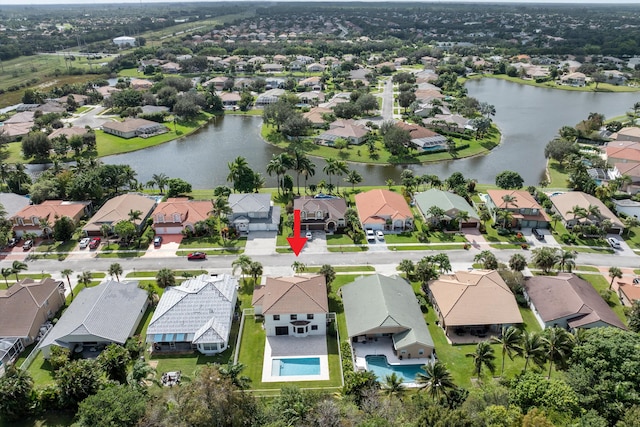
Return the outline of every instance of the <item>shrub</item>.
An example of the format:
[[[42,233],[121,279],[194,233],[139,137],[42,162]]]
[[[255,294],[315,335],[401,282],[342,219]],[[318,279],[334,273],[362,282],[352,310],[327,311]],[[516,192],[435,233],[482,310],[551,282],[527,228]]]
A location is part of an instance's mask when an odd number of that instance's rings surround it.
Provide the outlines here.
[[[53,370],[56,371],[65,365],[69,361],[70,357],[70,350],[66,348],[55,345],[51,347],[50,353],[49,362]]]

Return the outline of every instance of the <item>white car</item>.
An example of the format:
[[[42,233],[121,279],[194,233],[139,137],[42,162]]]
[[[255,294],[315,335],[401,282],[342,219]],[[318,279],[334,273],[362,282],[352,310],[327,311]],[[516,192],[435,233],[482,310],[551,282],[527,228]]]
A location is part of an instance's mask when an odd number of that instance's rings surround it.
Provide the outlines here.
[[[620,241],[613,237],[609,237],[611,238],[607,238],[607,241],[612,248],[616,249],[620,249],[621,247]]]
[[[311,231],[307,231],[305,235],[305,236],[307,239],[307,241],[312,241],[313,239],[313,235]]]
[[[375,235],[373,230],[367,228],[366,233],[367,240],[374,240],[375,242]]]
[[[79,243],[79,247],[80,249],[84,249],[87,248],[91,240],[90,238],[82,238]]]
[[[376,236],[378,239],[379,240],[384,241],[384,234],[381,230],[377,230],[376,232]]]

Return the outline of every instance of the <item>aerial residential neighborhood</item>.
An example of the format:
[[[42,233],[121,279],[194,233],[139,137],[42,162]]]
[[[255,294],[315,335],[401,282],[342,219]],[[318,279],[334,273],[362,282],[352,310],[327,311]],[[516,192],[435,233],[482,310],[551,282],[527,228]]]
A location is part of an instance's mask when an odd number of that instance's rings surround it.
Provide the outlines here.
[[[0,8],[0,275],[0,426],[374,426],[635,426],[640,418],[640,101],[640,10],[636,4],[552,4],[376,3],[133,2],[107,3],[76,5],[7,5]]]

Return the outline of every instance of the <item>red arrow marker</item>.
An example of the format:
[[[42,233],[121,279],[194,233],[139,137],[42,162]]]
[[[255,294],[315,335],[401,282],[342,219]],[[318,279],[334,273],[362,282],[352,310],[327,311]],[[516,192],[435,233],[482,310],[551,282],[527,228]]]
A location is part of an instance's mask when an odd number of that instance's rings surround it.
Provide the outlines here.
[[[287,239],[289,243],[291,248],[296,256],[298,256],[307,241],[307,237],[301,237],[300,234],[301,223],[300,214],[300,209],[294,211],[294,218],[293,237],[288,237]]]

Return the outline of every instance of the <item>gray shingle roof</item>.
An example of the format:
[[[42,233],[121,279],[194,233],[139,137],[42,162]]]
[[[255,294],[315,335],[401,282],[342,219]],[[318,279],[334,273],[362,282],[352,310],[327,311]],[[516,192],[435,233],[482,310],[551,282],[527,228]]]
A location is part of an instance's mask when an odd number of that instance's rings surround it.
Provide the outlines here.
[[[189,341],[195,343],[212,343],[227,342],[229,335],[237,296],[238,278],[226,274],[213,277],[204,274],[185,281],[179,286],[166,289],[159,303],[147,329],[148,341],[156,342],[175,341]]]
[[[349,337],[364,335],[383,328],[406,328],[402,331],[391,336],[397,349],[416,343],[420,343],[433,348],[434,344],[412,288],[405,280],[397,277],[389,277],[378,274],[360,278],[342,287],[341,290]]]
[[[428,219],[432,216],[427,212],[432,206],[436,206],[442,209],[447,213],[465,211],[470,215],[470,219],[474,219],[479,222],[479,216],[471,205],[462,197],[453,193],[436,189],[431,189],[424,192],[418,193],[414,196],[415,202],[425,219]]]
[[[228,202],[234,214],[239,214],[251,212],[268,212],[271,208],[271,194],[263,194],[249,193],[247,194],[230,194]]]
[[[146,308],[148,297],[147,292],[139,288],[136,282],[118,282],[111,280],[94,287],[83,289],[75,298],[51,331],[41,343],[41,348],[54,344],[63,345],[67,343],[92,341],[86,339],[86,335],[92,335],[96,337],[95,341],[109,341],[123,344],[129,336],[130,331],[136,327],[135,323],[140,315],[140,312]]]

